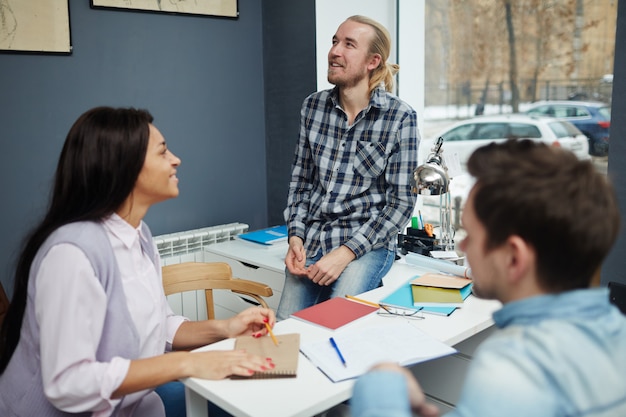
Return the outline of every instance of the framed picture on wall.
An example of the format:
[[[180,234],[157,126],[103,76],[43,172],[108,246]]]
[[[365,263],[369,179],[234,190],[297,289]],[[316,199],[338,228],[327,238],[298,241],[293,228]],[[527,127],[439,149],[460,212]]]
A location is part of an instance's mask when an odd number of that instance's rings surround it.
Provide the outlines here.
[[[187,14],[230,17],[234,18],[238,17],[238,9],[237,0],[91,0],[92,7],[98,7],[140,10],[181,14]]]
[[[69,20],[69,0],[0,0],[0,51],[14,51],[44,53],[54,53],[67,54],[71,53],[70,29]]]

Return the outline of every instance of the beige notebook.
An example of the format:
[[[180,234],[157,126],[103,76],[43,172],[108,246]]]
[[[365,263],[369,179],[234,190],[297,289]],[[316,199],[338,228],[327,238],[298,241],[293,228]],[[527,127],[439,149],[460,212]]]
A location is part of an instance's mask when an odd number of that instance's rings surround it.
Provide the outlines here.
[[[300,334],[292,333],[292,334],[275,335],[278,342],[278,346],[275,345],[272,339],[269,335],[258,338],[250,336],[245,336],[237,337],[235,341],[235,349],[243,349],[250,353],[256,354],[263,357],[270,357],[275,365],[275,368],[265,371],[256,373],[250,377],[232,376],[233,379],[292,377],[296,376],[297,372],[300,342]]]

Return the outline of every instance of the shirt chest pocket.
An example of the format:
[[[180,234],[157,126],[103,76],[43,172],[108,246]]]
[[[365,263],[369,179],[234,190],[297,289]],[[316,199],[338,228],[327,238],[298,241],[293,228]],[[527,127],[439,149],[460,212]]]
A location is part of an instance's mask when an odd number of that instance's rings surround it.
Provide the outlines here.
[[[386,164],[386,154],[384,145],[380,143],[375,143],[364,141],[357,141],[356,144],[354,166],[354,170],[355,174],[368,178],[375,178],[380,176],[384,171]]]

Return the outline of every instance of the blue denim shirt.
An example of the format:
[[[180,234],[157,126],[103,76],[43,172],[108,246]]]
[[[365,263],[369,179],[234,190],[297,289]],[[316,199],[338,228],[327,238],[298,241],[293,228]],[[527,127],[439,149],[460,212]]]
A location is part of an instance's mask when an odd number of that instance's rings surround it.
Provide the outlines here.
[[[626,417],[626,317],[608,302],[608,290],[604,288],[571,291],[556,295],[543,295],[509,303],[494,314],[495,325],[501,330],[485,341],[478,349],[471,365],[456,409],[445,417],[522,417],[535,416],[592,417]],[[394,416],[401,417],[412,415],[400,412],[408,401],[404,380],[399,374],[390,380],[387,375],[384,387],[385,393],[381,395],[380,375],[389,372],[378,372],[357,381],[352,401],[354,417]],[[397,404],[391,412],[383,410],[379,414],[367,413],[368,403],[374,403],[384,396],[386,403]]]

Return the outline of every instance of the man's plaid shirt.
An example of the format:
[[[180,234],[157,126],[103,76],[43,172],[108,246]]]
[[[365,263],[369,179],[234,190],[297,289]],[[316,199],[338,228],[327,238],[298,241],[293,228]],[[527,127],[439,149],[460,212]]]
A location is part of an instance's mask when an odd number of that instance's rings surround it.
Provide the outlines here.
[[[305,99],[301,111],[300,135],[293,165],[285,216],[290,236],[301,236],[308,255],[312,256],[321,248],[323,255],[344,244],[351,249],[358,258],[370,250],[385,247],[395,251],[398,231],[408,223],[417,197],[411,192],[410,179],[417,164],[419,139],[416,111],[395,96],[378,87],[373,92],[368,107],[358,114],[353,125],[348,126],[347,116],[340,106],[336,88],[314,93]]]

